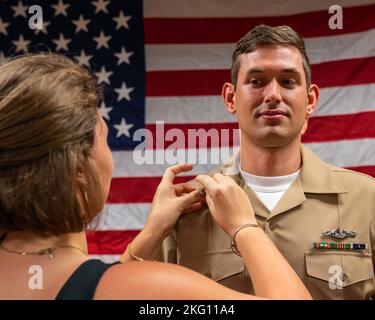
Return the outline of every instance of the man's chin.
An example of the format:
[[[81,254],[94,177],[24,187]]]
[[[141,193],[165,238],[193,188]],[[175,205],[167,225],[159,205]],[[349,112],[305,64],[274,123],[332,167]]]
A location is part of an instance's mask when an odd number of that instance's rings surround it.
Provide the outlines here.
[[[258,140],[260,145],[267,148],[277,148],[285,146],[295,139],[295,137],[290,137],[292,136],[284,134],[277,132],[271,132],[267,134],[261,137],[260,136]]]

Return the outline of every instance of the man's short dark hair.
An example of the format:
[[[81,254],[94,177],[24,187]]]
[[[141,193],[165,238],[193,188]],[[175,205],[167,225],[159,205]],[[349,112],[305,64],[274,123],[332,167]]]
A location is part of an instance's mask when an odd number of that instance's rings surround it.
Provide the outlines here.
[[[300,35],[290,27],[285,25],[283,26],[278,26],[274,27],[265,25],[258,25],[251,30],[243,37],[239,41],[236,45],[235,51],[233,52],[232,59],[231,74],[232,82],[236,87],[238,78],[238,74],[240,66],[240,60],[237,58],[242,54],[246,54],[254,51],[262,46],[271,45],[291,45],[296,47],[300,52],[302,56],[303,66],[305,73],[307,89],[309,87],[311,80],[311,68],[308,56],[307,56],[304,42]]]

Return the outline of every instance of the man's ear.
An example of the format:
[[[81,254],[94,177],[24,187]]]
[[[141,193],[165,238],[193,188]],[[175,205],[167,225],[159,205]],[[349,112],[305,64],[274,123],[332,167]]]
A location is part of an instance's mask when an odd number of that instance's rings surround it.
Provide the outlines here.
[[[304,125],[301,132],[303,134],[305,133],[308,127],[308,120],[312,115],[316,109],[317,104],[319,99],[319,88],[316,84],[311,84],[308,91],[307,95],[308,101],[306,108],[306,116]]]
[[[311,84],[308,91],[308,97],[307,114],[306,112],[307,117],[310,117],[316,109],[317,104],[319,99],[319,89],[317,85],[313,84]]]
[[[222,98],[227,110],[230,114],[234,114],[236,113],[235,98],[235,88],[234,84],[226,82],[227,83],[224,83],[222,90]]]

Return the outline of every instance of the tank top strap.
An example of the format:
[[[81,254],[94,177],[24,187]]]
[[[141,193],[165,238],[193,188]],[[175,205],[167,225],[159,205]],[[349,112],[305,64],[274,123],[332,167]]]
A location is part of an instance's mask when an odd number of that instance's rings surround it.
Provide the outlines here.
[[[104,273],[112,266],[120,262],[116,262],[112,264],[108,264],[101,261],[97,259],[90,259],[81,264],[73,273],[65,283],[57,295],[56,300],[92,300],[94,296],[97,286]]]

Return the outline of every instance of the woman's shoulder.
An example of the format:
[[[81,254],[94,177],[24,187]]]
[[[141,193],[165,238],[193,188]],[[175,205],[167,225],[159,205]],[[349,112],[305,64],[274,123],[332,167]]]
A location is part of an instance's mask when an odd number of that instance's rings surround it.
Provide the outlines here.
[[[177,268],[179,267],[159,262],[144,261],[140,262],[135,261],[133,262],[121,263],[114,265],[105,272],[96,289],[94,299],[142,299],[147,298],[143,295],[156,291],[154,290],[157,286],[160,294],[160,288],[165,281],[169,281],[171,276],[179,277]]]
[[[107,270],[101,279],[95,292],[94,299],[148,300],[161,299],[245,299],[249,299],[250,296],[242,294],[222,286],[200,274],[184,267],[172,264],[157,262],[143,261],[141,262],[133,262],[121,263],[113,266]]]

